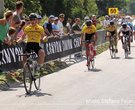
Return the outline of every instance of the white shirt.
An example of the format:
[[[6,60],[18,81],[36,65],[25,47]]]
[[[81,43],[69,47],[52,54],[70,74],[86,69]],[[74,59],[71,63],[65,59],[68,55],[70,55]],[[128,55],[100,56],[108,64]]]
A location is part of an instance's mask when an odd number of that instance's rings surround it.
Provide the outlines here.
[[[132,32],[131,28],[128,26],[127,27],[125,30],[122,26],[119,31],[120,32],[126,32],[128,31]]]
[[[60,30],[61,35],[64,34],[63,25],[62,21],[61,23],[59,19],[57,26],[58,24],[58,26]]]
[[[106,28],[110,22],[109,20],[104,20],[103,22],[103,26]]]

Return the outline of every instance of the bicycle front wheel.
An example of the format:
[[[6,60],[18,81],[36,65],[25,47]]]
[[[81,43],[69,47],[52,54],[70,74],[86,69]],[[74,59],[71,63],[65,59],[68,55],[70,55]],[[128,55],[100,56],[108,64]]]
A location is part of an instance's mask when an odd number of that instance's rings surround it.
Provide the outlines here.
[[[34,83],[36,89],[39,90],[40,88],[40,80],[41,74],[40,73],[40,69],[38,70],[37,71],[35,67],[37,64],[37,62],[33,62],[33,71]]]
[[[23,80],[25,89],[27,94],[30,94],[32,86],[32,75],[29,63],[25,63],[23,69]]]

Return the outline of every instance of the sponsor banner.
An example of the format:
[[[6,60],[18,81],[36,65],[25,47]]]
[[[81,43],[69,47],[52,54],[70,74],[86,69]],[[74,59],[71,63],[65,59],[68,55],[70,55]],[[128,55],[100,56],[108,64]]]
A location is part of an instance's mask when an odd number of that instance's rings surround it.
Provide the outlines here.
[[[45,57],[45,62],[46,62],[67,56],[81,51],[80,38],[81,35],[79,34],[75,34],[71,35],[65,36],[61,38],[49,38],[47,42],[43,44],[42,45],[43,49],[44,48],[46,56]],[[23,54],[23,51],[25,47],[25,45],[23,42],[22,44],[9,46],[4,45],[3,47],[2,54],[2,60],[0,60],[0,69],[2,68],[3,71],[8,71],[16,69],[22,68],[22,65],[23,57],[19,56],[19,55]],[[97,45],[99,45],[106,42],[104,39],[105,33],[105,31],[98,31],[98,38]]]
[[[3,47],[4,47],[2,51],[2,60],[0,60],[0,65],[3,71],[6,71],[14,69],[18,69],[22,67],[22,63],[21,63],[23,59],[22,58],[22,57],[18,55],[23,54],[23,49],[21,45],[13,46],[8,46],[4,45]]]
[[[44,49],[46,54],[45,60],[46,62],[49,61],[54,60],[58,58],[64,57],[71,54],[78,52],[82,51],[81,50],[80,39],[80,35],[74,35],[70,36],[65,36],[62,38],[50,38],[49,37],[48,42],[44,43],[43,46]],[[25,48],[25,44],[19,44],[21,45],[12,46],[8,46],[4,45],[3,47],[2,54],[2,60],[0,60],[0,65],[3,71],[8,71],[10,70],[22,68],[22,63],[23,57],[22,57],[18,55],[23,54],[23,49]]]
[[[71,36],[66,36],[60,39],[58,38],[53,38],[49,39],[47,43],[44,44],[44,48],[45,50],[46,56],[45,60],[48,61],[63,57],[64,57],[71,54],[78,52],[82,51],[81,50],[80,39],[80,35],[73,35]]]

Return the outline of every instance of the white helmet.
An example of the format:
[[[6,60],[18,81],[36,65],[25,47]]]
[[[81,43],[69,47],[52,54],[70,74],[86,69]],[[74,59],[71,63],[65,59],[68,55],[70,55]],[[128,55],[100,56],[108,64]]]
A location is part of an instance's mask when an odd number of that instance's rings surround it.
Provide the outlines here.
[[[86,15],[84,19],[85,21],[91,19],[87,16]]]

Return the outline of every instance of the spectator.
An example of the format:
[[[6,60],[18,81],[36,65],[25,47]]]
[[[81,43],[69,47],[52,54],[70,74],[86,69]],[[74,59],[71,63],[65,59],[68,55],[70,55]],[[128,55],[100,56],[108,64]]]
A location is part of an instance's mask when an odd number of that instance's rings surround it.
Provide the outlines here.
[[[8,10],[10,11],[5,12],[4,14],[4,18],[0,19],[0,59],[2,59],[2,43],[6,37],[10,26],[11,20],[12,22],[13,15],[12,11]],[[2,71],[2,69],[0,66],[0,71]]]
[[[81,30],[84,26],[86,21],[90,19],[87,15],[86,17],[85,15],[84,22],[81,27]]]
[[[103,22],[103,27],[106,28],[110,22],[108,14],[107,16],[106,14],[105,19]]]
[[[72,25],[71,22],[72,24],[72,19],[70,18],[68,18],[66,26],[68,33],[72,33]]]
[[[75,22],[72,26],[73,33],[79,34],[81,32],[80,23],[80,18],[76,18],[75,21]]]
[[[13,18],[12,25],[10,25],[16,29],[16,31],[15,35],[13,39],[16,40],[17,39],[17,35],[19,31],[19,28],[21,24],[21,15],[23,11],[23,5],[24,5],[22,1],[17,1],[16,4],[16,10],[13,14]]]
[[[62,35],[60,36],[65,35],[64,32],[64,28],[63,23],[65,16],[62,12],[59,16],[59,19],[58,24],[60,31],[60,35]]]
[[[18,30],[18,32],[16,40],[20,39],[20,37],[21,39],[24,34],[24,30],[23,30],[26,25],[26,22],[28,22],[23,20]]]
[[[54,20],[54,24],[53,22],[52,27],[54,35],[59,35],[60,34],[60,30],[58,24],[58,19],[59,21],[58,17],[55,17]]]
[[[46,35],[49,36],[52,34],[53,34],[52,29],[52,24],[54,20],[54,15],[50,15],[47,23],[46,21],[43,26],[44,30]]]
[[[21,15],[23,11],[23,2],[21,1],[17,1],[16,4],[16,10],[13,14],[13,16],[12,27],[15,27],[17,30],[21,24]]]
[[[94,26],[96,27],[97,23],[100,23],[97,19],[95,15],[92,15],[91,19]]]
[[[8,33],[7,32],[7,36],[4,40],[4,43],[8,45],[11,45],[13,42],[13,40],[12,40],[15,34],[16,30],[15,28],[11,27],[10,26]]]
[[[42,16],[41,15],[37,15],[37,22],[39,25],[42,19]]]

